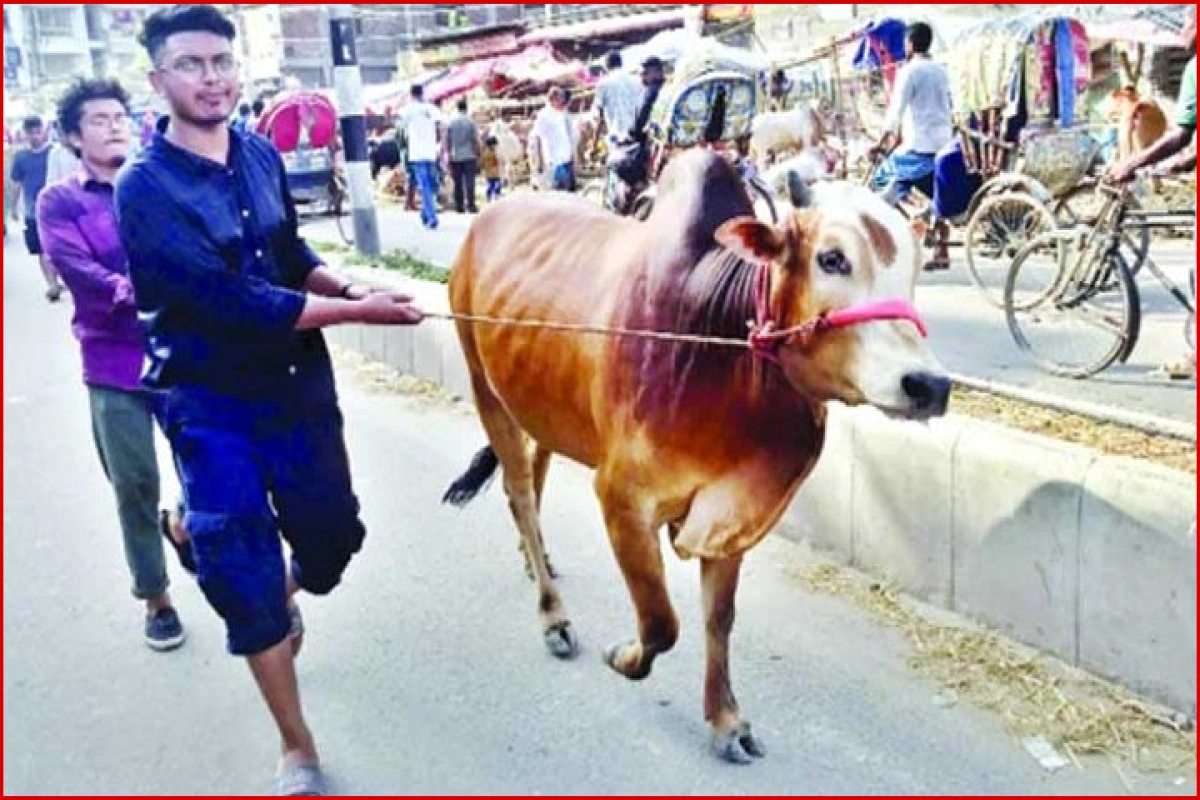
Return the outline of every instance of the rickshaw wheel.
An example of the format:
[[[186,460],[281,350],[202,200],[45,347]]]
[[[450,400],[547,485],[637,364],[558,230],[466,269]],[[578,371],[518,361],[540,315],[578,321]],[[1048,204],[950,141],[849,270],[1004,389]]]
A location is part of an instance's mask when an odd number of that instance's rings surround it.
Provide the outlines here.
[[[969,277],[990,305],[1000,309],[1005,307],[1005,288],[1010,266],[1019,252],[1039,235],[1057,230],[1058,225],[1055,217],[1043,202],[1025,192],[1004,192],[987,198],[981,203],[969,220],[964,235],[964,246]]]

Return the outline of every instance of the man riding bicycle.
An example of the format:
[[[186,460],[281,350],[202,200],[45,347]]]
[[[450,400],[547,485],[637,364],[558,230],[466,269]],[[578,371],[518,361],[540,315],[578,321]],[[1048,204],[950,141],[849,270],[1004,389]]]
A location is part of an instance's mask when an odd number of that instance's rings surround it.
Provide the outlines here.
[[[1174,127],[1154,145],[1141,153],[1113,166],[1106,179],[1110,183],[1123,184],[1132,182],[1141,171],[1151,168],[1151,175],[1155,177],[1168,177],[1195,173],[1196,165],[1195,135],[1197,125],[1196,62],[1196,6],[1191,6],[1183,33],[1185,45],[1193,55],[1185,71],[1181,88]],[[1183,380],[1195,379],[1196,370],[1196,352],[1192,351],[1177,363],[1165,365],[1162,371],[1172,379]],[[1195,267],[1193,263],[1192,272],[1193,296],[1195,289]]]
[[[632,126],[624,139],[615,142],[609,155],[609,170],[615,181],[614,211],[624,216],[630,212],[633,202],[649,182],[651,154],[649,128],[651,116],[665,82],[665,66],[658,57],[650,57],[642,64],[642,83],[644,90],[642,102]]]
[[[877,160],[887,153],[892,153],[881,169],[880,181],[884,198],[890,205],[899,206],[916,188],[924,188],[932,198],[935,164],[938,154],[953,141],[952,94],[948,74],[944,66],[933,61],[930,54],[934,39],[933,30],[927,23],[917,22],[910,26],[907,33],[908,62],[898,74],[884,125],[884,136],[871,153],[872,159]],[[948,229],[939,221],[936,253],[926,270],[948,269]],[[897,131],[904,130],[898,143]]]

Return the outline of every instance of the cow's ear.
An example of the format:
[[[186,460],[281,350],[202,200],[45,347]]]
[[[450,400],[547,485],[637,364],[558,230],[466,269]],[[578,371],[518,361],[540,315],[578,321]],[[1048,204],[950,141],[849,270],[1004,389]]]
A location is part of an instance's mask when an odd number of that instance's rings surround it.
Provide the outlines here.
[[[768,265],[778,261],[783,254],[785,240],[778,230],[752,217],[743,217],[726,222],[716,233],[716,242],[744,260],[755,264]]]

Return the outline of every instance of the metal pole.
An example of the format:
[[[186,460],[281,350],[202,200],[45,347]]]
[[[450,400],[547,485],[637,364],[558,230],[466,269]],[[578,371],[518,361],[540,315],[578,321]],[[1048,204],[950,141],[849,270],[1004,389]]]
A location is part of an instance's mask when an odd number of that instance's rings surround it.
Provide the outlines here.
[[[357,53],[354,8],[350,6],[329,4],[334,80],[337,92],[347,183],[349,188],[357,250],[363,255],[376,256],[381,253],[380,233],[374,201],[374,189],[371,181],[362,80]]]

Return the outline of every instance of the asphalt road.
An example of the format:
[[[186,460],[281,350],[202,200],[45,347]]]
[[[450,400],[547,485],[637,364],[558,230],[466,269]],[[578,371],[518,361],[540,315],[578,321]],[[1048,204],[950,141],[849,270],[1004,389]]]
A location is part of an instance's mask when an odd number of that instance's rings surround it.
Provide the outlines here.
[[[1049,775],[1012,740],[996,717],[961,704],[944,710],[933,702],[937,690],[905,666],[906,643],[842,600],[808,594],[787,572],[802,556],[795,546],[770,541],[749,560],[734,638],[733,671],[744,710],[770,748],[770,758],[751,768],[731,768],[710,757],[701,711],[702,643],[697,568],[671,561],[670,580],[685,631],[681,645],[644,685],[629,685],[600,663],[602,649],[633,632],[633,619],[583,470],[557,464],[549,487],[546,531],[585,650],[578,662],[558,664],[544,652],[535,619],[535,597],[520,565],[514,528],[497,490],[463,513],[442,508],[437,501],[483,439],[470,412],[422,400],[370,392],[353,374],[342,381],[349,445],[371,538],[342,590],[329,600],[304,602],[310,632],[300,668],[306,706],[337,790],[346,794],[1027,794],[1123,794],[1118,775],[1104,762]],[[244,665],[224,654],[222,626],[178,570],[175,592],[191,637],[184,649],[168,656],[152,654],[140,643],[141,610],[129,597],[114,507],[91,445],[86,399],[69,330],[70,305],[47,306],[32,262],[6,246],[4,268],[4,791],[14,795],[226,795],[263,793],[269,785],[278,746]],[[1139,792],[1195,793],[1195,775],[1134,779]]]

